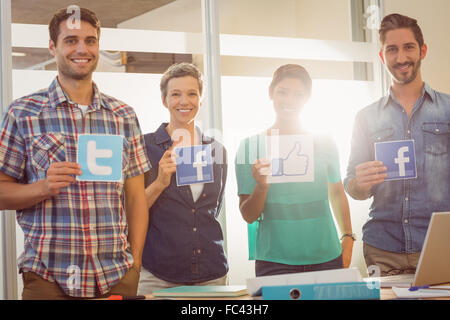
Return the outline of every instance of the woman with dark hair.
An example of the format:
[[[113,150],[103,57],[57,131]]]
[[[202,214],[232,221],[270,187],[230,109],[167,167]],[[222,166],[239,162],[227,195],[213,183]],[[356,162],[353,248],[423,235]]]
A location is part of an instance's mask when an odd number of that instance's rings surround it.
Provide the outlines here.
[[[170,123],[162,123],[156,131],[144,136],[148,156],[152,166],[146,179],[146,198],[149,211],[149,226],[143,254],[139,290],[139,294],[149,294],[156,290],[183,285],[226,285],[227,279],[228,265],[223,246],[223,234],[218,218],[222,202],[227,173],[226,153],[224,147],[214,139],[204,136],[195,124],[195,118],[202,104],[201,98],[203,89],[201,72],[191,63],[180,63],[171,66],[162,77],[160,85],[162,102],[170,114]],[[195,146],[211,144],[214,182],[177,186],[176,175],[177,166],[175,158],[174,148]]]
[[[241,214],[248,224],[249,250],[249,258],[255,261],[255,272],[257,276],[314,271],[349,267],[351,260],[353,244],[355,237],[352,231],[348,201],[341,181],[338,151],[336,145],[330,137],[313,135],[314,171],[314,181],[268,184],[267,177],[270,172],[270,162],[266,159],[266,141],[275,135],[283,136],[308,134],[301,125],[299,116],[311,94],[312,81],[307,71],[296,63],[282,66],[275,71],[269,90],[269,97],[273,102],[276,118],[273,126],[264,132],[245,139],[241,142],[236,158],[236,173]],[[342,235],[340,243],[330,208],[330,204]]]

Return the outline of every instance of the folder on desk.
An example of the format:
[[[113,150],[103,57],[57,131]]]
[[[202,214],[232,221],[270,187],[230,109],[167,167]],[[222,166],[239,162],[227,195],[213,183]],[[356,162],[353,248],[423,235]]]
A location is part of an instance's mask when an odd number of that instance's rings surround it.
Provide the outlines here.
[[[240,285],[232,285],[230,286],[223,285],[219,286],[181,286],[158,290],[152,293],[154,297],[235,297],[242,296],[247,294],[246,286]]]
[[[340,283],[321,283],[297,285],[270,286],[262,287],[262,296],[263,300],[380,300],[380,287],[368,282],[342,282]]]

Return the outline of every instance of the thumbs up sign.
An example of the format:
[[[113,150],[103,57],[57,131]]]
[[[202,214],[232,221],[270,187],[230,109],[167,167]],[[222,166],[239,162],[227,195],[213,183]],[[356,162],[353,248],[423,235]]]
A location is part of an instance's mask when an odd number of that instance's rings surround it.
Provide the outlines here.
[[[297,140],[292,150],[288,154],[286,158],[277,158],[272,160],[272,176],[284,176],[282,175],[291,176],[295,176],[304,175],[308,172],[309,158],[306,154],[301,154],[301,143]]]

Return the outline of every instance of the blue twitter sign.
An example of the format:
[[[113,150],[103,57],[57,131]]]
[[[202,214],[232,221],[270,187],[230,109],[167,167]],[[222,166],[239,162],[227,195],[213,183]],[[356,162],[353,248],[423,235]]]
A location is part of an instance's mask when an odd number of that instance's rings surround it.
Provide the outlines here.
[[[375,159],[378,161],[382,161],[387,168],[387,178],[384,180],[395,180],[417,178],[414,142],[414,140],[403,140],[401,141],[395,141],[375,143]]]
[[[78,176],[76,180],[83,181],[97,181],[122,182],[122,163],[123,141],[123,137],[118,135],[99,135],[83,134],[78,136],[78,146],[77,163],[81,165],[82,175]]]

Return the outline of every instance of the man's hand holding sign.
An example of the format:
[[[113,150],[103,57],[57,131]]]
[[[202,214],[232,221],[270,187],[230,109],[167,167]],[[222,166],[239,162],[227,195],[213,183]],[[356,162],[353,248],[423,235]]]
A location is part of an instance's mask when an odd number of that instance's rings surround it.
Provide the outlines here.
[[[355,170],[356,176],[353,183],[355,188],[358,192],[358,198],[362,200],[370,197],[372,188],[377,185],[381,184],[385,181],[416,178],[416,170],[414,140],[405,140],[403,141],[395,141],[376,143],[374,144],[376,160],[362,163],[356,166]]]

